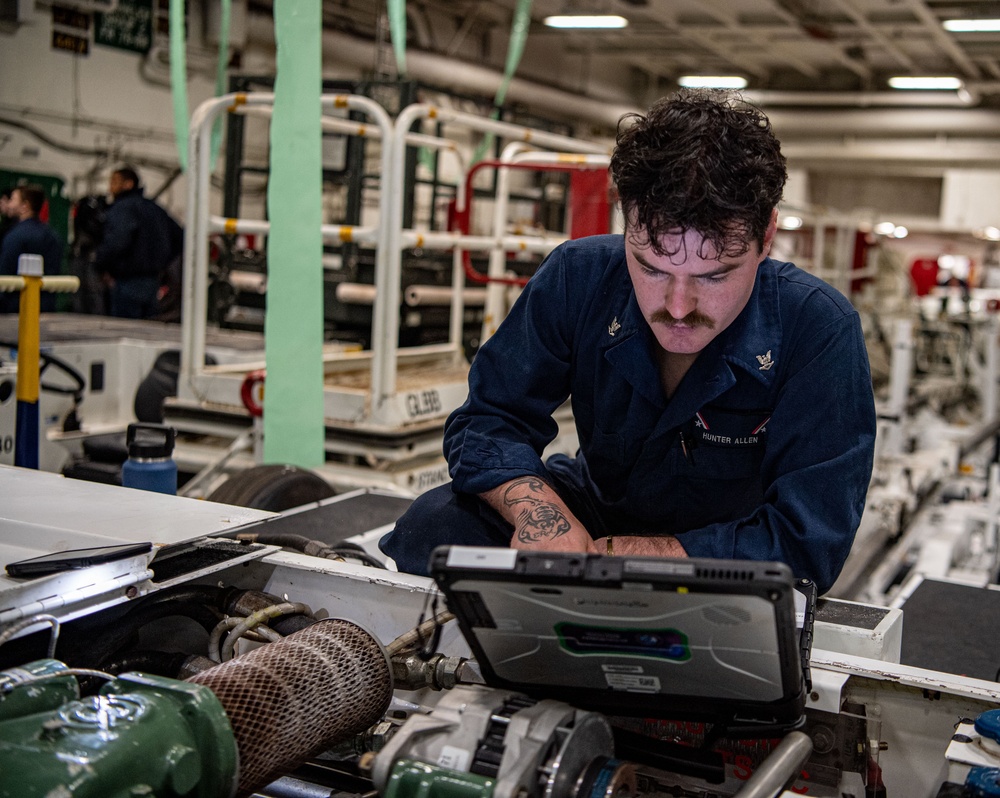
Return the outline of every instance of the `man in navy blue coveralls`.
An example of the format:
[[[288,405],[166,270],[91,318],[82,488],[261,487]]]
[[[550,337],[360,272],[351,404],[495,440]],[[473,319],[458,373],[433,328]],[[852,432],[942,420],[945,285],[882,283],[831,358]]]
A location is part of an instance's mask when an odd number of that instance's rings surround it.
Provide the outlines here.
[[[40,254],[43,259],[43,273],[47,275],[59,274],[62,266],[64,244],[49,226],[38,218],[44,206],[46,198],[44,190],[37,185],[24,185],[13,189],[7,207],[11,216],[17,220],[4,237],[0,249],[0,275],[16,275],[20,254]],[[18,313],[21,296],[16,292],[0,293],[0,313]],[[56,310],[56,297],[48,292],[43,292],[40,301],[41,312],[52,312]]]
[[[550,253],[495,334],[480,350],[471,368],[469,399],[447,419],[444,446],[453,482],[419,497],[380,544],[404,572],[426,573],[430,553],[437,544],[459,544],[651,556],[779,560],[826,592],[840,573],[858,527],[872,470],[876,418],[868,360],[858,314],[841,294],[796,266],[768,259],[786,173],[785,162],[766,116],[736,96],[687,91],[622,121],[611,169],[626,222],[625,236],[600,236],[568,242]],[[581,449],[574,458],[556,454],[543,463],[541,453],[558,431],[551,414],[570,396]]]
[[[154,201],[144,196],[138,175],[132,167],[121,167],[112,172],[108,186],[114,200],[106,213],[102,239],[93,257],[98,270],[105,273],[110,284],[109,309],[112,316],[135,319],[152,319],[159,313],[158,297],[162,279],[172,260],[180,255],[183,244],[183,232],[175,220]]]

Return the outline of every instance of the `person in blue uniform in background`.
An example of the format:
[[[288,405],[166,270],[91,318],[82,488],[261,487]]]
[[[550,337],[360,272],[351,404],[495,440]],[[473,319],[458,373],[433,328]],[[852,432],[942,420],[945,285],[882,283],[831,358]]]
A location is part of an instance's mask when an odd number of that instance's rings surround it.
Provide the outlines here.
[[[152,319],[159,313],[159,296],[163,279],[173,261],[180,256],[183,245],[183,231],[176,221],[158,204],[144,195],[137,172],[132,167],[124,166],[114,170],[109,179],[109,189],[114,201],[106,211],[102,239],[93,257],[97,270],[105,274],[109,287],[109,310],[111,316],[134,319]]]
[[[16,275],[21,254],[37,254],[43,256],[43,274],[52,275],[61,273],[64,245],[50,226],[38,218],[46,201],[45,191],[38,185],[22,185],[14,188],[6,205],[8,215],[16,220],[4,236],[0,248],[0,275]],[[0,313],[15,313],[19,312],[20,296],[18,292],[1,292],[0,297]],[[53,312],[56,308],[56,298],[54,294],[42,291],[40,302],[41,312]]]
[[[868,359],[858,314],[839,292],[793,265],[769,259],[787,168],[764,113],[733,94],[683,92],[621,122],[610,167],[625,219],[625,236],[598,236],[564,243],[545,260],[493,337],[480,349],[471,368],[468,399],[447,420],[443,445],[453,482],[420,496],[379,544],[403,571],[425,573],[435,545],[458,544],[647,556],[781,560],[824,592],[831,587],[844,564],[861,518],[872,469],[876,421]],[[556,454],[543,462],[542,451],[558,432],[552,414],[569,396],[581,447],[574,458]]]

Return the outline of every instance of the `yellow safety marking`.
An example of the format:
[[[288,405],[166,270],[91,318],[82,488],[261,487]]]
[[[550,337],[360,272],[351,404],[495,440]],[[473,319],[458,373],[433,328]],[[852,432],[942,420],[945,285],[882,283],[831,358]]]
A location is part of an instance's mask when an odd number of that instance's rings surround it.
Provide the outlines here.
[[[358,126],[356,133],[359,136],[367,136],[367,126],[363,124]]]
[[[519,247],[521,251],[525,251],[527,248],[527,244],[524,240],[519,242]]]
[[[39,327],[40,295],[42,278],[35,276],[23,276],[24,282],[19,301],[17,378],[16,383],[16,400],[23,402],[37,403],[39,396],[40,364],[40,332]]]
[[[234,218],[227,218],[224,223],[224,232],[229,235],[233,235],[237,233],[238,224],[238,220]]]
[[[247,103],[247,93],[237,93],[234,98],[232,104],[226,110],[231,113],[235,111],[238,107]]]
[[[349,243],[352,241],[353,231],[353,227],[349,226],[341,226],[339,229],[339,236],[342,243]]]
[[[579,164],[586,163],[586,156],[570,154],[559,154],[557,157],[557,161],[565,163]]]
[[[530,131],[525,131],[523,138],[524,142],[530,142],[532,138],[532,131],[528,130]]]
[[[677,593],[681,594],[685,594],[689,593],[689,589],[687,587],[681,586],[677,588]]]
[[[348,95],[337,95],[334,99],[334,107],[339,108],[344,108],[348,106]]]
[[[437,108],[432,106],[428,109],[427,116],[428,119],[435,119],[438,114]]]
[[[417,234],[415,246],[418,248],[422,248],[424,244],[424,238],[421,234]]]

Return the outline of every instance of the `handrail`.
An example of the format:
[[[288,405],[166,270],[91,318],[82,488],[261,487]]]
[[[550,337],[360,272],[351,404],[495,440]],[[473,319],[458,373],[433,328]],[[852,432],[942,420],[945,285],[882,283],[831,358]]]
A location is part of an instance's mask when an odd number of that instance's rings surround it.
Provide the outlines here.
[[[405,164],[406,142],[405,135],[415,123],[424,119],[455,123],[480,132],[490,132],[509,139],[569,152],[584,153],[607,153],[607,148],[590,142],[427,104],[416,104],[404,108],[396,119],[394,129],[396,134],[392,142],[391,172],[395,185],[389,210],[387,268],[384,274],[376,274],[377,293],[373,334],[380,336],[386,347],[377,353],[377,372],[373,370],[372,395],[373,409],[375,413],[396,391],[396,363],[398,344],[396,331],[390,329],[391,309],[398,309],[401,297],[402,250],[404,245],[402,179]],[[458,297],[464,282],[460,270],[460,254],[456,251],[452,285]],[[452,326],[456,323],[456,309],[453,305]],[[464,193],[464,181],[459,188]]]
[[[483,168],[495,168],[503,172],[510,170],[565,172],[588,170],[595,170],[607,167],[607,159],[599,160],[593,162],[585,160],[575,161],[565,160],[566,156],[561,153],[548,153],[560,160],[552,162],[536,157],[547,153],[523,153],[531,160],[517,161],[504,161],[500,159],[483,160],[476,163],[466,176],[466,196],[472,197],[471,182],[476,172]],[[467,278],[477,283],[495,283],[524,286],[529,278],[510,278],[481,273],[475,270],[471,262],[471,257],[466,257],[464,269]],[[505,215],[501,216],[500,211],[505,211],[507,206],[507,194],[498,184],[495,213],[495,231],[499,233],[497,226],[505,222]],[[459,232],[466,235],[470,232],[471,206],[457,216],[456,221],[459,225]],[[470,247],[463,247],[467,256]]]
[[[245,106],[273,107],[274,93],[230,93],[203,103],[193,113],[189,136],[189,153],[188,200],[184,254],[182,342],[180,364],[180,379],[190,387],[195,373],[200,370],[204,361],[207,314],[208,237],[210,230],[240,231],[240,221],[212,217],[207,210],[210,187],[210,135],[212,123],[224,110],[234,112]],[[393,129],[391,119],[382,107],[369,98],[353,95],[333,94],[320,96],[322,109],[351,109],[364,113],[374,121],[380,138],[387,144],[393,139]],[[379,224],[376,228],[324,226],[324,235],[343,237],[348,234],[355,240],[362,239],[376,243],[376,272],[385,270],[385,233],[389,195],[384,186],[379,193]],[[388,170],[391,147],[383,145],[381,157],[381,174],[391,177]],[[354,122],[353,133],[362,134],[369,132]],[[244,221],[243,230],[255,225]]]
[[[372,226],[323,225],[323,239],[360,242],[376,246],[375,296],[373,304],[370,420],[384,420],[386,403],[395,393],[398,362],[398,316],[401,298],[402,248],[454,249],[452,284],[456,299],[452,303],[449,341],[457,363],[461,358],[463,268],[461,252],[472,247],[502,252],[508,249],[545,252],[559,242],[549,238],[504,235],[470,236],[455,232],[423,232],[402,229],[404,167],[407,146],[424,146],[453,152],[462,159],[454,142],[410,130],[420,119],[432,119],[572,153],[607,155],[607,148],[585,141],[425,104],[408,106],[393,123],[386,112],[370,98],[339,94],[321,96],[322,108],[347,108],[363,112],[376,123],[371,127],[353,120],[323,117],[323,129],[382,139],[378,223]],[[182,347],[180,369],[181,384],[197,394],[192,378],[203,369],[207,319],[208,237],[211,232],[267,234],[271,226],[264,220],[226,218],[209,213],[210,172],[209,165],[211,124],[223,111],[256,114],[269,113],[275,96],[271,93],[228,94],[202,103],[193,113],[189,137],[190,166],[184,252]],[[467,180],[461,180],[456,189],[456,204],[465,204]],[[460,160],[459,172],[465,176],[465,162]]]

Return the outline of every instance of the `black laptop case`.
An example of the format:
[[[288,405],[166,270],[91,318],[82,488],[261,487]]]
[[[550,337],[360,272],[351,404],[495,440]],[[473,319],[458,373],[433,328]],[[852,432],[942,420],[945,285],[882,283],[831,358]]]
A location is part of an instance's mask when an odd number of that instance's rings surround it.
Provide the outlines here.
[[[614,715],[701,721],[721,725],[738,733],[778,732],[799,726],[804,720],[807,650],[810,641],[814,592],[796,610],[796,581],[785,564],[753,561],[624,557],[454,546],[435,549],[430,568],[480,665],[487,684]]]

